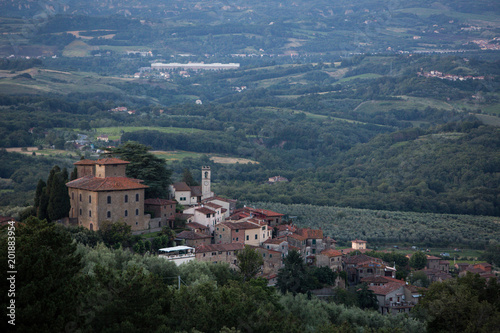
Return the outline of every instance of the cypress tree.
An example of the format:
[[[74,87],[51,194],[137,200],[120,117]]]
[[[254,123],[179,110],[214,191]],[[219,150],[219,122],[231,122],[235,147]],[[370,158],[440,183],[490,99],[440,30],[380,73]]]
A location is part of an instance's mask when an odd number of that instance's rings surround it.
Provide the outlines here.
[[[77,179],[78,177],[77,169],[78,168],[74,167],[70,175],[70,179],[71,181]]]
[[[36,213],[37,217],[41,220],[43,220],[48,219],[47,208],[48,210],[49,197],[47,189],[47,187],[44,187],[41,194],[40,199],[39,206]]]
[[[50,220],[56,220],[65,217],[67,217],[70,209],[70,202],[67,188],[65,184],[67,179],[68,174],[66,169],[54,173],[50,183],[50,188],[47,184],[49,191],[49,201],[47,210],[48,216]]]
[[[46,183],[41,179],[39,179],[36,189],[34,201],[34,206],[35,212],[37,212],[40,205],[40,200],[44,190],[46,187]]]

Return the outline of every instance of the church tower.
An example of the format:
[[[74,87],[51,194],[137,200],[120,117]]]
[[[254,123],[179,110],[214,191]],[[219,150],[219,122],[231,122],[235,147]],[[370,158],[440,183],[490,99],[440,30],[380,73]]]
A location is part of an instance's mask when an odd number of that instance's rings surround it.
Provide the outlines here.
[[[213,195],[211,191],[211,173],[210,166],[203,166],[202,169],[202,199],[205,199],[210,197]]]

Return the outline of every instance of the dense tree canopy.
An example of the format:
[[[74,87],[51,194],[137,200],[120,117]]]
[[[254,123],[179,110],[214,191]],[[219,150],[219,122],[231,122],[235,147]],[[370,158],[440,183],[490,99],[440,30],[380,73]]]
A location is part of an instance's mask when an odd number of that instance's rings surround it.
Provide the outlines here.
[[[167,169],[165,161],[150,153],[148,147],[142,144],[135,142],[127,142],[117,148],[113,149],[110,154],[113,156],[118,156],[122,159],[131,162],[127,166],[127,176],[139,179],[144,180],[144,184],[150,186],[146,190],[146,198],[154,198],[158,197],[165,198],[168,196],[168,186],[171,182],[171,170]]]

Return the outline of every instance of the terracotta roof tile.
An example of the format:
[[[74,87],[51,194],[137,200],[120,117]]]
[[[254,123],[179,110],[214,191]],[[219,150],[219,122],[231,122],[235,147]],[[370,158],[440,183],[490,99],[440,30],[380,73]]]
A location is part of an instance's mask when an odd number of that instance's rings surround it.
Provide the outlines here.
[[[199,207],[194,209],[196,210],[196,211],[201,213],[204,214],[215,214],[215,211],[212,210],[208,208],[204,207]]]
[[[214,203],[208,202],[209,203],[205,203],[205,207],[206,206],[216,209],[222,208],[223,207]]]
[[[262,228],[260,226],[250,222],[223,222],[222,224],[226,225],[227,226],[231,229],[240,229],[244,230],[249,229],[258,229]]]
[[[86,176],[66,183],[66,187],[74,188],[91,191],[109,191],[120,190],[143,189],[148,188],[148,186],[141,184],[141,180],[125,177],[107,177],[103,178],[91,176]]]
[[[377,295],[384,295],[384,296],[399,289],[403,287],[404,286],[400,284],[395,282],[390,282],[382,286],[370,286],[367,288],[371,290]]]
[[[130,162],[126,161],[116,158],[103,158],[105,159],[100,159],[94,162],[97,164],[102,165],[107,165],[126,164],[130,164]]]
[[[323,231],[318,229],[304,228],[300,228],[295,232],[307,238],[308,239],[323,239]]]
[[[179,183],[174,183],[173,186],[175,189],[175,191],[191,191],[191,188],[184,182],[177,182]]]
[[[95,165],[96,163],[96,161],[94,160],[84,159],[82,160],[81,160],[72,164],[76,165]]]
[[[195,222],[189,222],[191,223],[187,223],[186,226],[187,227],[191,229],[209,229],[208,227],[202,224]]]
[[[304,237],[304,236],[293,233],[291,234],[290,234],[287,236],[301,241],[305,241],[307,238]]]

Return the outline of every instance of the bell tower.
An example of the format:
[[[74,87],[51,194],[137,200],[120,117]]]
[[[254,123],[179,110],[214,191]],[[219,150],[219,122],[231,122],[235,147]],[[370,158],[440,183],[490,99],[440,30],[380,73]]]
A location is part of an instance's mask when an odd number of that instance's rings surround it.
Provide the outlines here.
[[[202,169],[202,199],[205,199],[212,196],[211,189],[211,173],[210,166],[203,166]]]

